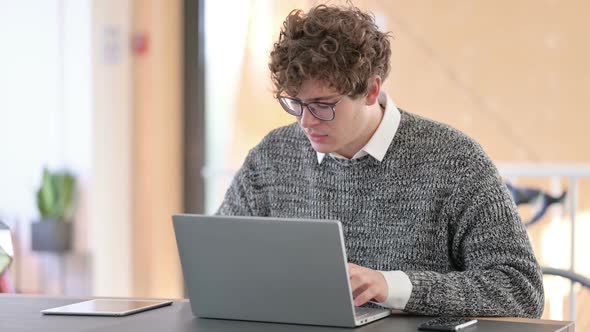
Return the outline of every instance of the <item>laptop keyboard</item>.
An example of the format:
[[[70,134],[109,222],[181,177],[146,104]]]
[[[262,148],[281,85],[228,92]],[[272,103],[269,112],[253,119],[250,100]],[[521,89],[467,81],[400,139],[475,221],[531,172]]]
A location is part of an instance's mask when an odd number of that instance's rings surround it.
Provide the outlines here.
[[[365,318],[372,314],[374,314],[375,309],[360,307],[355,307],[355,319],[360,319]]]

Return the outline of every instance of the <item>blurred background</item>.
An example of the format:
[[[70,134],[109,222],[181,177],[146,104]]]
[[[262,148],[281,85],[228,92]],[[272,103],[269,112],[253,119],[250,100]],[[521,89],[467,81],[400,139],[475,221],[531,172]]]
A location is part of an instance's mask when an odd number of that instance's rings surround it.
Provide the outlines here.
[[[265,0],[0,0],[0,222],[0,292],[84,296],[184,297],[184,290],[170,217],[175,212],[214,213],[232,177],[248,152],[269,130],[293,121],[274,100],[268,72],[268,55],[287,14],[294,8],[308,9],[321,1]],[[464,1],[356,0],[354,5],[372,12],[380,29],[392,32],[392,69],[384,87],[400,108],[452,125],[477,140],[495,162],[512,191],[541,265],[584,278],[590,277],[590,149],[588,142],[590,126],[590,45],[587,41],[589,2],[581,0]],[[576,319],[580,331],[590,326],[583,314],[590,309],[590,290],[581,283],[547,273],[545,279],[546,304],[543,319]]]

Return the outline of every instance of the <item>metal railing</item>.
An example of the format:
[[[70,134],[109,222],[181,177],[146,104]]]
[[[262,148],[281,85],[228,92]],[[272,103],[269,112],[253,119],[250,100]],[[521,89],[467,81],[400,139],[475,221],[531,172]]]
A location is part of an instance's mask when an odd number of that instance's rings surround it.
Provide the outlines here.
[[[569,298],[569,320],[575,320],[576,312],[576,298],[573,285],[576,281],[588,287],[587,278],[575,273],[575,267],[576,259],[575,246],[576,218],[579,207],[579,180],[583,178],[590,178],[590,164],[583,164],[579,163],[569,164],[539,163],[506,163],[498,165],[500,173],[504,178],[513,179],[525,177],[540,178],[547,178],[551,180],[560,179],[568,179],[568,184],[566,202],[570,215],[571,228],[570,229],[570,265],[568,270],[563,270],[550,267],[543,267],[544,274],[557,275],[569,279],[571,283]]]

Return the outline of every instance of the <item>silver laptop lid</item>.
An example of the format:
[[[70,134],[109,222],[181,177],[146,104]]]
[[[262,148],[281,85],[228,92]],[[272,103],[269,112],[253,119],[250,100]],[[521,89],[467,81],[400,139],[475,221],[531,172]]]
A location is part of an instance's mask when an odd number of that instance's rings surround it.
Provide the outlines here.
[[[173,215],[173,222],[184,276],[193,313],[202,317],[337,326],[355,326],[354,312],[349,284],[341,225],[339,221],[326,221],[291,219],[186,215]]]

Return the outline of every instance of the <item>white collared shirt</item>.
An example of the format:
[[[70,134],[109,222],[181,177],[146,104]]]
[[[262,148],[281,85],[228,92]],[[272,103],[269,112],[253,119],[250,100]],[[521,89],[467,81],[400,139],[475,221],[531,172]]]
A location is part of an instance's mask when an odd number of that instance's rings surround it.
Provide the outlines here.
[[[387,94],[382,91],[379,97],[379,103],[384,109],[384,113],[381,122],[373,135],[362,149],[355,154],[351,159],[357,159],[363,157],[368,154],[377,160],[382,161],[394,137],[400,122],[401,115],[395,104]],[[321,163],[326,154],[317,151],[318,163]],[[334,152],[328,154],[332,157],[342,159],[349,159]]]
[[[382,91],[379,97],[379,103],[384,110],[384,113],[381,122],[373,135],[364,147],[354,155],[351,159],[357,159],[369,155],[381,162],[383,159],[396,133],[400,123],[401,115],[397,107],[391,98],[387,94]],[[406,273],[402,271],[395,270],[393,271],[379,271],[383,276],[386,281],[388,288],[388,295],[386,300],[381,304],[390,308],[402,310],[404,309],[411,295],[412,285],[410,280]],[[325,157],[324,153],[317,152],[318,163],[321,163]],[[333,152],[328,155],[334,158],[349,159]]]

